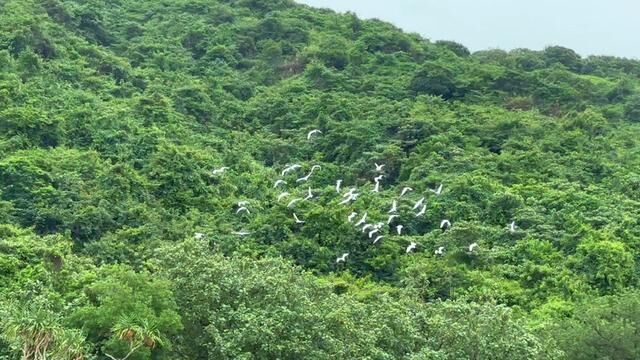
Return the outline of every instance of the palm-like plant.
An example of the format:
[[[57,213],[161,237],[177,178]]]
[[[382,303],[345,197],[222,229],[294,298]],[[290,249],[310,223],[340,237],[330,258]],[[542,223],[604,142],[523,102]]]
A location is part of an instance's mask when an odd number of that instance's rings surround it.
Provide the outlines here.
[[[128,343],[129,345],[129,351],[122,359],[109,354],[105,354],[108,358],[115,360],[125,360],[132,354],[139,349],[144,346],[152,349],[158,346],[162,345],[163,341],[156,325],[146,319],[139,319],[129,316],[122,316],[112,328],[112,332],[117,335],[119,339]]]
[[[83,360],[88,352],[86,344],[86,336],[80,330],[74,329],[66,329],[60,332],[56,337],[53,359],[54,358],[58,359],[77,360]]]
[[[32,306],[26,307],[9,304],[6,311],[3,311],[1,324],[2,334],[9,343],[22,349],[22,359],[45,359],[54,342],[55,336],[59,329],[57,322],[57,317],[51,312],[44,308],[31,305]]]
[[[50,357],[58,359],[79,360],[83,359],[86,352],[84,335],[78,330],[64,328],[59,324],[60,317],[44,305],[36,301],[25,306],[13,304],[5,304],[5,310],[1,314],[0,328],[2,336],[11,344],[21,350],[23,360],[38,360]]]

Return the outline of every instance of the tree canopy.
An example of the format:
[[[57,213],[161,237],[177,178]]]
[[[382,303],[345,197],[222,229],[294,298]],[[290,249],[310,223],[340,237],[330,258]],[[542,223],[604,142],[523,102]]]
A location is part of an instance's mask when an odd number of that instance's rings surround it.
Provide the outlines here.
[[[470,51],[462,44],[406,33],[388,23],[301,5],[289,0],[118,0],[5,0],[0,5],[0,359],[411,359],[637,359],[639,254],[640,250],[640,61],[602,56],[582,57],[567,48]]]

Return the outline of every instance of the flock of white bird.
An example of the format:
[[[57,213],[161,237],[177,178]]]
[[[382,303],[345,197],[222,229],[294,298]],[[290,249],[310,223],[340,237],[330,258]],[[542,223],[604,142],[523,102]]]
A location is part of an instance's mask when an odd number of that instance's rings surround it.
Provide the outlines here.
[[[398,210],[398,201],[409,193],[415,191],[412,187],[404,186],[398,197],[392,201],[386,222],[368,222],[368,212],[364,212],[357,220],[358,212],[352,211],[347,217],[347,221],[360,230],[372,240],[372,244],[377,244],[385,237],[381,233],[385,225],[390,226],[395,219],[400,217]],[[357,200],[360,194],[356,187],[351,187],[346,191],[342,190],[343,179],[337,179],[335,187],[336,192],[343,198],[339,205],[347,205]],[[385,164],[374,163],[374,170],[378,175],[373,178],[374,184],[372,192],[376,193],[380,192],[381,181],[384,177],[384,170]],[[415,202],[412,207],[415,217],[421,217],[425,215],[427,210],[426,197],[423,196]],[[309,186],[304,197],[294,198],[288,201],[287,208],[294,209],[296,204],[302,201],[308,201],[314,198],[313,190]],[[321,165],[313,165],[307,174],[295,180],[297,185],[307,182],[316,171],[321,170]],[[251,214],[248,201],[239,201],[235,212],[238,216],[242,213],[247,215]],[[301,164],[293,164],[285,167],[280,174],[282,178],[302,168]],[[452,224],[449,219],[443,219],[440,223],[440,229],[444,232],[451,228]],[[345,252],[335,259],[336,264],[345,263],[351,253]],[[411,240],[404,251],[408,254],[416,250],[419,245]],[[307,140],[311,142],[314,137],[322,134],[321,130],[315,129],[307,133]],[[282,188],[288,184],[285,179],[277,179],[273,185],[274,189]],[[443,191],[443,184],[439,184],[435,189],[427,189],[436,196],[440,196]],[[212,171],[212,176],[220,176],[230,167],[220,167]],[[468,253],[474,253],[480,246],[475,242],[467,246]],[[282,191],[277,197],[278,202],[291,196],[290,192]],[[436,256],[441,256],[445,254],[445,247],[440,246],[433,251]],[[302,224],[306,223],[293,211],[292,216],[296,224]],[[517,227],[514,220],[507,227],[508,231],[512,233],[516,232]],[[396,224],[395,229],[397,235],[402,235],[403,224]],[[243,230],[232,233],[239,236],[246,236],[252,233]],[[203,239],[205,234],[201,233],[194,233],[197,239]]]

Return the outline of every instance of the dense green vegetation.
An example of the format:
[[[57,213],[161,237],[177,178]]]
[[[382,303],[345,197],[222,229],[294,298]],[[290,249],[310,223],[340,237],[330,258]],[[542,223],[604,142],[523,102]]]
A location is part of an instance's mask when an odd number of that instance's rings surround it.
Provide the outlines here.
[[[287,0],[3,0],[0,7],[0,359],[475,359],[632,359],[640,357],[640,268],[640,61],[608,57],[582,58],[568,48],[470,52],[462,45],[447,41],[432,42],[384,23],[302,6]],[[395,198],[400,216],[381,229],[384,238],[376,245],[346,218],[353,211],[384,223]],[[343,179],[343,191],[357,186],[359,199],[345,206],[335,188],[336,179]],[[374,163],[385,164],[380,193],[373,192]],[[283,169],[294,162],[303,166],[285,176],[286,186],[273,188]],[[424,195],[426,215],[417,217],[411,205]],[[304,197],[311,186],[315,198],[286,207],[291,198]],[[316,164],[322,166],[303,184],[295,181]],[[236,214],[238,201],[248,201],[249,213]],[[407,185],[415,190],[399,199],[400,190]],[[452,220],[449,230],[440,230],[442,219]],[[404,252],[411,241],[417,243],[414,253]],[[345,262],[335,263],[343,252],[350,253]],[[440,196],[428,191],[444,184]],[[395,225],[404,224],[402,236],[396,233]],[[308,140],[311,129],[323,131]],[[305,223],[296,224],[293,210]],[[277,200],[283,190],[292,196]],[[221,175],[211,171],[229,166]]]

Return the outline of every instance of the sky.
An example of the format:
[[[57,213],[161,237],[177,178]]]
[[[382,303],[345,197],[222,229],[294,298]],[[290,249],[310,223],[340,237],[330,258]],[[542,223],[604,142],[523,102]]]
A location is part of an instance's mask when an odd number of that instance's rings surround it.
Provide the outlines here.
[[[339,12],[352,11],[362,18],[376,18],[390,22],[406,31],[418,33],[431,40],[452,40],[460,43],[472,50],[528,48],[538,50],[550,45],[561,45],[572,49],[582,55],[610,55],[640,59],[640,0],[634,0],[361,0],[296,0],[315,7],[330,8]]]

